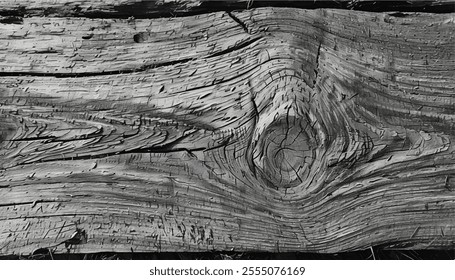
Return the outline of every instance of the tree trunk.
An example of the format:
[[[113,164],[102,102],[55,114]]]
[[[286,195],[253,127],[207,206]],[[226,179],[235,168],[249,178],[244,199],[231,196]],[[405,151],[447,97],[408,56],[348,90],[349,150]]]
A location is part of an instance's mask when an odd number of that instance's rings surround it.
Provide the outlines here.
[[[13,1],[1,0],[0,6],[0,86],[0,254],[29,254],[40,248],[52,248],[57,252],[142,251],[196,251],[219,250],[336,252],[359,249],[381,244],[389,248],[455,248],[455,63],[454,46],[455,14],[407,13],[378,13],[332,9],[258,8],[239,11],[223,11],[171,18],[97,18],[93,15],[121,14],[121,9],[108,1],[78,1],[79,5],[64,5],[64,1],[31,2],[22,8]],[[143,11],[142,17],[157,15],[169,1],[155,1]],[[196,1],[170,1],[186,12],[197,6]],[[82,12],[93,17],[79,17]]]

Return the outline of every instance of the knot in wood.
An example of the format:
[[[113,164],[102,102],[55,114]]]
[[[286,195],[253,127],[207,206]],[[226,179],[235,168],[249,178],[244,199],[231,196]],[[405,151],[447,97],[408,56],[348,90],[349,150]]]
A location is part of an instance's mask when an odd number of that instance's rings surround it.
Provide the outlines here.
[[[317,146],[317,142],[308,118],[297,113],[291,107],[285,108],[281,107],[264,119],[258,122],[257,133],[257,140],[253,142],[254,146],[252,156],[256,171],[262,178],[276,187],[282,187],[287,188],[295,186],[305,181],[308,177],[314,159]]]

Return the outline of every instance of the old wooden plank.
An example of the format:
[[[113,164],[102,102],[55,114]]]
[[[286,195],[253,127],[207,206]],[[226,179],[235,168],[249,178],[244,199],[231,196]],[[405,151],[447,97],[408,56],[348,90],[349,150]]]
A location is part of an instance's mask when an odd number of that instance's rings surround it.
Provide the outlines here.
[[[333,252],[386,244],[411,248],[451,248],[455,239],[454,144],[454,14],[410,14],[403,18],[387,14],[331,10],[311,10],[265,8],[238,12],[223,12],[171,19],[104,19],[29,17],[19,24],[1,24],[0,43],[1,150],[0,155],[0,247],[3,254],[32,253],[36,248],[56,246],[57,252],[65,252],[64,242],[79,228],[88,236],[70,248],[72,252],[117,251],[260,250]]]

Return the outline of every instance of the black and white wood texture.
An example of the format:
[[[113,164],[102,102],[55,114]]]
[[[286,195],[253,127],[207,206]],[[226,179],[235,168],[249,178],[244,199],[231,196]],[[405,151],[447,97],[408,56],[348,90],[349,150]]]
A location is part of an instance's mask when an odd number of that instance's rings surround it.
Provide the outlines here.
[[[106,251],[125,252],[229,250],[283,252],[287,251],[334,252],[360,249],[378,245],[394,248],[420,249],[455,248],[455,14],[371,12],[330,9],[312,10],[270,7],[151,19],[168,2],[189,9],[198,5],[199,1],[157,1],[143,12],[143,18],[105,16],[122,10],[114,5],[125,5],[133,1],[31,1],[1,0],[0,5],[0,192],[0,254],[29,254],[40,248],[53,248],[55,253],[81,253]],[[77,229],[79,240],[68,242]]]

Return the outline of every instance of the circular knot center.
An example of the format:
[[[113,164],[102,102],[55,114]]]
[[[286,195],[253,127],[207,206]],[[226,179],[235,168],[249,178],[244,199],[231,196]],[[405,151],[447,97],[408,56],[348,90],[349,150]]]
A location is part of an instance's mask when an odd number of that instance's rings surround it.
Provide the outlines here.
[[[260,131],[255,145],[253,149],[253,161],[256,169],[262,176],[265,179],[277,187],[291,187],[302,183],[308,176],[310,169],[315,157],[316,143],[312,128],[306,117],[284,114],[275,116],[273,120],[262,124],[262,131]]]

